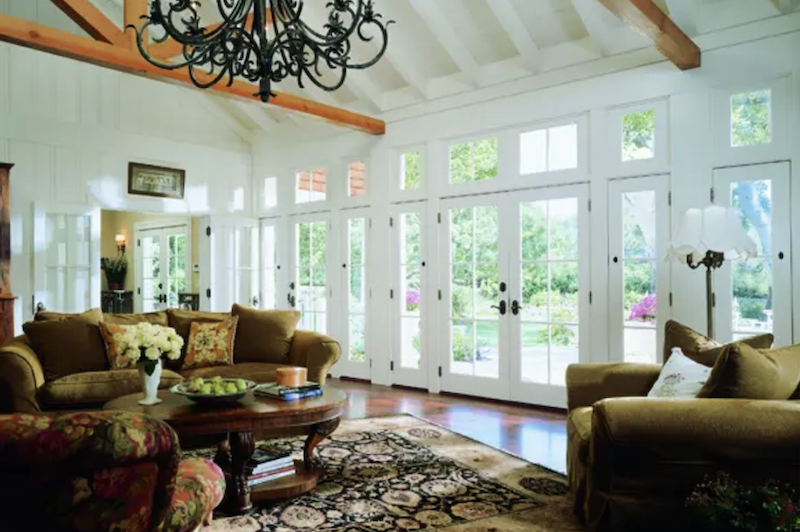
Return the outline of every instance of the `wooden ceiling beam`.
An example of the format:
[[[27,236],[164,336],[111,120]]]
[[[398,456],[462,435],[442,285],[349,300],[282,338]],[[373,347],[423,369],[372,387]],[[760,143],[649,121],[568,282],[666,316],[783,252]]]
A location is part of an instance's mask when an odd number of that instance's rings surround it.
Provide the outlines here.
[[[137,31],[145,21],[141,18],[149,13],[149,0],[124,0],[124,24],[126,37],[129,41],[129,45],[133,50],[138,50],[137,39]],[[149,43],[149,36],[146,31],[143,37],[143,46],[147,47]],[[128,27],[133,26],[136,30]]]
[[[651,0],[597,0],[644,37],[653,43],[663,55],[682,70],[687,70],[701,67],[701,49]]]
[[[120,46],[127,46],[127,39],[121,29],[113,22],[89,0],[51,0],[52,3],[68,17],[93,38],[99,41],[110,44]]]
[[[0,14],[0,40],[32,49],[135,75],[195,88],[186,70],[165,70],[150,64],[137,52],[129,48],[107,44],[21,19]],[[375,135],[383,135],[385,131],[385,122],[371,117],[276,91],[276,95],[270,99],[270,105],[320,118],[336,125]],[[256,88],[251,84],[241,81],[235,81],[230,85],[223,81],[206,90],[228,97],[249,101],[261,101],[255,94]],[[201,80],[206,76],[197,75]]]

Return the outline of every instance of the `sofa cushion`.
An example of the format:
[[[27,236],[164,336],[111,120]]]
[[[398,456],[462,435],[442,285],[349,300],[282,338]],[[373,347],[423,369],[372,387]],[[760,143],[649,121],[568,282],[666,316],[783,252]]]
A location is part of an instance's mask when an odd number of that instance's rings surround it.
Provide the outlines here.
[[[680,399],[695,398],[707,381],[712,369],[685,356],[679,348],[673,348],[672,355],[662,368],[659,378],[648,393],[648,397],[658,397]]]
[[[231,317],[230,313],[217,313],[176,309],[167,309],[168,325],[176,330],[177,334],[183,338],[184,344],[182,351],[181,359],[176,362],[167,362],[166,367],[177,370],[181,369],[186,356],[191,325],[193,322],[210,323],[214,323],[224,321]]]
[[[224,378],[239,378],[248,379],[260,383],[275,382],[275,369],[286,366],[281,364],[257,363],[242,363],[229,366],[221,366],[190,369],[185,369],[180,372],[183,377],[187,380],[191,380],[195,378],[211,378],[217,376]]]
[[[232,310],[232,314],[239,317],[237,336],[234,349],[234,359],[235,363],[244,362],[256,362],[288,364],[290,349],[295,330],[300,319],[300,313],[295,310],[259,310],[234,304]]]
[[[100,405],[113,399],[130,394],[142,392],[142,381],[137,369],[124,370],[89,372],[69,375],[47,383],[39,391],[39,399],[45,405],[51,407],[63,407],[83,405]],[[169,370],[163,370],[159,388],[165,389],[182,382],[183,378],[178,374]]]
[[[98,323],[102,320],[102,312],[98,309],[92,309],[83,314],[24,323],[23,329],[30,341],[41,363],[46,381],[52,381],[67,375],[84,372],[105,370],[108,366]]]
[[[103,321],[106,323],[114,325],[133,325],[144,322],[165,326],[169,326],[168,315],[164,310],[159,312],[142,313],[132,314],[104,314]]]
[[[755,349],[745,344],[732,344],[725,349],[718,359],[706,384],[697,397],[773,400],[786,400],[792,397],[800,384],[800,345],[771,350]]]
[[[231,316],[226,321],[215,323],[209,323],[193,322],[191,325],[186,356],[182,367],[188,369],[233,364],[233,348],[237,331],[238,316]]]
[[[674,320],[669,320],[665,326],[665,337],[663,355],[663,359],[666,364],[674,347],[680,348],[683,354],[689,358],[708,367],[713,367],[718,357],[729,344],[724,345]],[[763,334],[738,341],[758,349],[770,349],[775,337],[771,334]]]

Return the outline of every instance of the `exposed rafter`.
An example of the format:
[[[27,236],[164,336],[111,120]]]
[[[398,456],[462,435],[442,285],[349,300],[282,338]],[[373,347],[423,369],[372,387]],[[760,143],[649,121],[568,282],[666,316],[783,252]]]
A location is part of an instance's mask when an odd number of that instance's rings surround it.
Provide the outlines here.
[[[539,70],[541,63],[541,53],[521,19],[510,0],[490,0],[488,4],[520,55],[528,69],[535,73]]]
[[[198,103],[213,116],[244,140],[249,141],[252,133],[237,120],[221,105],[216,96],[209,93],[205,93],[197,91],[193,93],[197,99]]]
[[[263,106],[258,105],[254,103],[238,101],[234,102],[238,109],[242,111],[255,125],[264,130],[270,130],[276,125],[276,121],[267,114]]]
[[[125,34],[129,41],[129,44],[132,49],[137,49],[137,38],[135,30],[127,26],[139,27],[143,22],[142,17],[149,13],[149,0],[124,0],[124,16]],[[143,37],[144,47],[148,46],[149,37],[146,33]]]
[[[57,7],[90,36],[99,41],[119,46],[126,46],[128,41],[120,28],[110,20],[93,4],[88,0],[50,0]]]
[[[662,54],[682,70],[686,70],[701,67],[701,50],[652,0],[598,0],[621,19],[655,45]]]
[[[409,0],[412,5],[427,22],[436,38],[461,71],[465,73],[474,84],[481,84],[482,79],[480,66],[464,44],[458,34],[442,11],[439,3],[428,0]]]
[[[380,89],[374,84],[365,71],[355,72],[348,73],[346,85],[360,97],[370,102],[375,108],[379,112],[383,110],[383,95]]]
[[[184,71],[161,69],[150,64],[137,52],[125,47],[112,45],[51,28],[21,19],[0,14],[0,41],[6,42],[100,66],[131,74],[193,87],[188,74]],[[377,135],[385,134],[385,122],[371,117],[311,101],[284,93],[277,92],[270,101],[271,105],[321,118],[338,125]],[[256,95],[254,86],[240,81],[234,81],[231,85],[219,84],[205,90],[229,97],[252,101],[260,101]]]
[[[615,17],[596,0],[572,0],[573,7],[579,16],[591,39],[595,49],[601,55],[605,56],[610,55],[614,55],[618,46],[621,35],[624,31],[631,31],[624,27],[621,32]]]

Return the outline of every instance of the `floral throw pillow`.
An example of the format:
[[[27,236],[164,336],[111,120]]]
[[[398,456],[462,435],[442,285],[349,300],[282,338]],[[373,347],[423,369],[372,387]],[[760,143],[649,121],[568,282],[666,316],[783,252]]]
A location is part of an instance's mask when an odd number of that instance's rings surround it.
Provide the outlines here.
[[[182,369],[188,369],[222,365],[233,365],[233,350],[235,334],[239,317],[233,316],[225,321],[208,323],[192,321],[187,346],[187,353]]]
[[[656,382],[649,392],[647,397],[674,398],[695,398],[703,387],[710,375],[712,368],[703,365],[687,357],[678,347],[672,349],[672,354],[664,365]]]
[[[106,355],[109,361],[111,370],[131,369],[136,367],[136,361],[126,356],[122,349],[125,342],[126,333],[135,329],[135,325],[117,325],[100,322],[100,329],[106,348]]]

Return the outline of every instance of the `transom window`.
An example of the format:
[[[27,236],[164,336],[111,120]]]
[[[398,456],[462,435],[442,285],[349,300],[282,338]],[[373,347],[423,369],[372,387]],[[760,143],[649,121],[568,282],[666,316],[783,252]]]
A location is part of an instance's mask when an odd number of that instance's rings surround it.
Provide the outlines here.
[[[473,181],[481,181],[495,179],[498,174],[498,162],[497,141],[496,137],[453,145],[450,149],[450,163],[449,180],[450,184],[467,183]]]
[[[400,181],[402,190],[415,190],[420,188],[422,180],[421,161],[421,152],[417,151],[413,151],[404,153],[400,156]]]
[[[524,175],[563,170],[574,169],[578,168],[578,127],[575,123],[524,132],[520,136],[520,173]]]
[[[263,186],[264,184],[263,197],[263,208],[271,208],[276,207],[278,203],[277,192],[277,177],[272,176],[264,179]]]
[[[299,172],[296,177],[296,203],[300,204],[317,201],[324,201],[326,198],[326,169],[321,168],[317,169],[309,170]]]
[[[348,170],[348,195],[351,197],[356,197],[365,195],[366,191],[366,182],[367,176],[366,165],[364,161],[355,161],[350,164]]]
[[[737,147],[766,145],[772,143],[772,90],[766,89],[736,94],[731,97],[731,119],[730,142],[731,147]]]
[[[638,160],[651,159],[655,157],[656,134],[655,113],[655,109],[649,109],[644,111],[625,114],[622,119],[622,160],[626,162]]]

